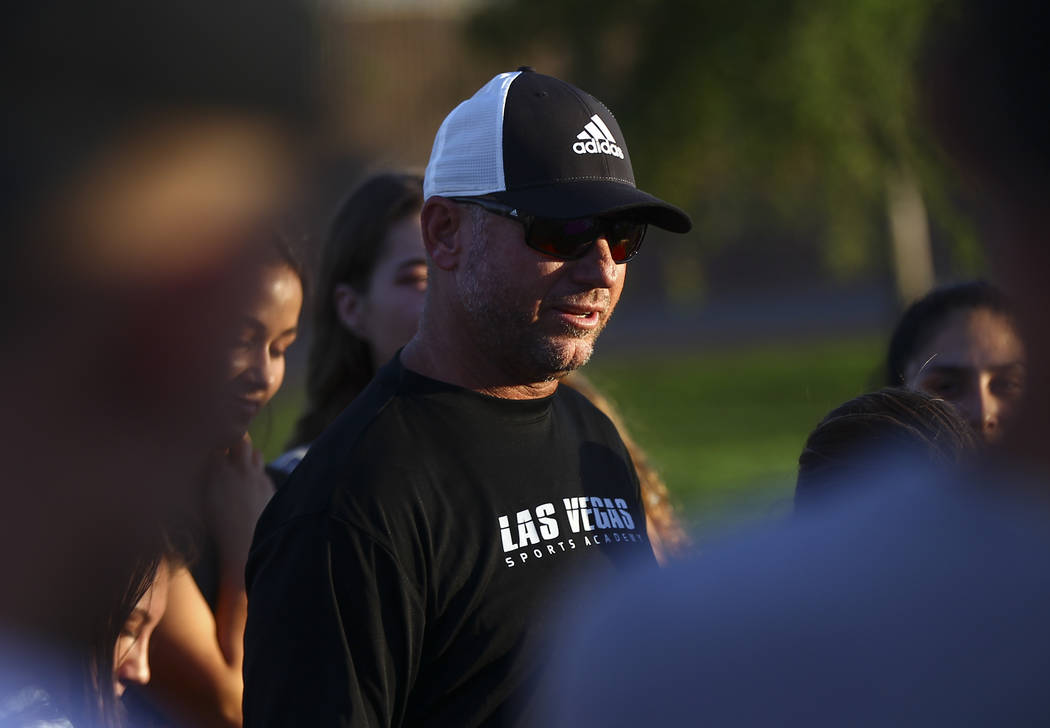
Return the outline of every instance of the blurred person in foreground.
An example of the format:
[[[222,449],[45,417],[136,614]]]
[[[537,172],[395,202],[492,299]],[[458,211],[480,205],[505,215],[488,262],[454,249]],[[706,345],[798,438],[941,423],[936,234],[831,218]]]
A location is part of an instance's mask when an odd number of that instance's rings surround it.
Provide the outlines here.
[[[815,503],[824,503],[828,497],[851,497],[855,492],[848,486],[870,482],[869,473],[880,471],[880,459],[888,452],[898,455],[905,454],[935,467],[958,467],[968,462],[977,446],[976,436],[951,404],[922,392],[900,388],[886,388],[851,399],[829,412],[809,435],[800,456],[795,495],[796,506],[803,508]]]
[[[422,204],[422,177],[408,173],[383,173],[370,176],[348,197],[338,211],[322,252],[319,285],[313,311],[312,339],[307,376],[308,408],[298,421],[289,449],[267,467],[275,482],[281,485],[304,457],[310,445],[371,380],[379,368],[396,355],[417,330],[427,286],[426,254],[418,217]],[[689,540],[675,513],[667,487],[643,451],[630,436],[621,417],[609,401],[580,372],[570,372],[560,382],[581,392],[613,421],[638,471],[650,542],[659,563],[688,552]]]
[[[903,459],[883,458],[869,489],[709,550],[694,564],[670,572],[638,574],[626,583],[587,590],[587,609],[571,621],[549,675],[547,725],[757,725],[826,726],[1036,725],[1050,715],[1050,581],[1046,566],[1050,558],[1050,341],[1045,334],[1045,314],[1050,307],[1047,199],[1050,195],[1045,50],[1048,46],[1045,4],[1028,0],[1004,4],[973,0],[940,15],[922,73],[924,98],[942,138],[987,206],[987,240],[999,279],[1011,296],[1028,360],[1027,393],[1005,438],[979,465],[948,472]]]
[[[248,565],[249,612],[245,663],[246,725],[515,725],[527,722],[534,685],[557,620],[540,617],[542,608],[580,577],[620,573],[637,559],[652,561],[637,477],[613,424],[578,393],[558,385],[562,376],[586,363],[623,290],[627,267],[649,223],[684,233],[692,226],[684,212],[636,188],[623,137],[610,111],[592,96],[562,81],[525,68],[496,76],[446,117],[437,134],[425,177],[421,225],[429,271],[424,311],[417,333],[316,442],[260,518]]]
[[[990,443],[998,440],[1009,423],[1024,392],[1025,370],[1024,347],[1017,328],[1011,303],[997,287],[985,281],[971,281],[935,289],[909,307],[898,322],[890,339],[886,367],[886,384],[920,390],[951,402],[984,440]]]
[[[286,202],[296,163],[298,138],[309,119],[312,34],[306,9],[282,0],[259,8],[224,2],[145,3],[116,0],[89,3],[43,0],[10,7],[0,28],[0,68],[5,110],[0,137],[0,252],[3,256],[0,393],[5,409],[0,442],[4,465],[0,519],[0,695],[16,694],[27,684],[62,693],[63,684],[100,676],[83,674],[84,657],[95,649],[95,624],[112,617],[111,605],[130,585],[138,560],[153,550],[160,525],[187,501],[195,454],[206,448],[205,427],[221,385],[221,347],[234,323],[221,314],[243,294],[237,271],[260,223]],[[82,712],[76,727],[109,724],[116,719],[95,703]]]

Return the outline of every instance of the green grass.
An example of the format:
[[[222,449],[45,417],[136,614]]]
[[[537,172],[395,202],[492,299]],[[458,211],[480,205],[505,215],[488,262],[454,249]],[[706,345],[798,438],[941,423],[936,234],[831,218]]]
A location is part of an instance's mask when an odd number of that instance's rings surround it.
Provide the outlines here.
[[[808,433],[830,409],[868,389],[883,346],[880,339],[865,338],[789,345],[774,344],[710,352],[647,353],[629,357],[598,354],[584,372],[619,407],[634,436],[666,480],[687,521],[695,525],[728,509],[774,511],[790,501],[798,456]],[[253,439],[269,459],[280,453],[302,404],[302,385],[292,380],[252,429]]]
[[[868,389],[883,345],[879,339],[869,338],[794,345],[767,345],[729,351],[681,354],[664,358],[596,359],[585,372],[618,406],[637,441],[645,449],[692,523],[703,522],[707,513],[728,508],[776,508],[791,500],[798,456],[809,432],[830,409]]]

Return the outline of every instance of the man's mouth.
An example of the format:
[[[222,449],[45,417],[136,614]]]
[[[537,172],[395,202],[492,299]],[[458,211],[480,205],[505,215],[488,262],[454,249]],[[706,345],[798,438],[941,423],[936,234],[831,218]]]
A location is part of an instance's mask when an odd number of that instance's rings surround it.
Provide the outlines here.
[[[590,306],[561,305],[553,308],[554,312],[558,315],[561,320],[573,327],[583,329],[594,329],[600,324],[602,316],[602,309],[596,307]]]

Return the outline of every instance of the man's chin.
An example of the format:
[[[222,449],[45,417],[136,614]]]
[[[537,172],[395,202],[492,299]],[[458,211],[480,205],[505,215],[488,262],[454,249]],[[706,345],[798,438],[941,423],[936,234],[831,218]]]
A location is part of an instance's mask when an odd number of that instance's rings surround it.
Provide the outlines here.
[[[589,339],[571,338],[567,340],[551,340],[545,348],[545,363],[548,374],[546,378],[548,381],[559,378],[585,365],[590,359],[594,350],[593,341]]]

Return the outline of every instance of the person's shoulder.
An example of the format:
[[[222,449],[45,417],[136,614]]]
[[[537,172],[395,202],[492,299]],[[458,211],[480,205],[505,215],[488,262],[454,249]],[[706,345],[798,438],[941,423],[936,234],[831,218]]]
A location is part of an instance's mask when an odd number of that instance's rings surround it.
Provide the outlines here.
[[[336,418],[309,447],[305,454],[295,466],[295,470],[307,472],[321,466],[326,476],[333,469],[353,467],[355,459],[375,454],[376,441],[388,442],[390,446],[397,446],[401,440],[388,434],[390,430],[396,428],[401,420],[398,414],[412,392],[411,380],[396,358],[380,369],[369,384]],[[292,461],[296,451],[289,452]]]
[[[599,422],[608,421],[607,415],[581,392],[574,387],[564,384],[560,384],[555,391],[553,398],[555,412],[560,412],[566,415],[585,420]]]
[[[366,522],[376,515],[376,509],[391,513],[413,502],[412,493],[421,489],[420,482],[430,472],[423,466],[425,445],[418,432],[409,429],[415,407],[412,378],[403,376],[404,370],[393,363],[383,368],[372,382],[311,445],[290,473],[264,514],[259,530],[267,530],[309,516]],[[291,451],[285,460],[286,464],[294,463],[297,452]]]
[[[310,446],[309,444],[304,444],[293,448],[283,453],[269,463],[267,467],[276,472],[286,476],[290,474],[303,459],[308,451]]]
[[[327,448],[332,440],[344,443],[362,432],[374,423],[390,405],[404,395],[405,385],[404,371],[396,358],[379,370],[370,382],[317,438],[310,450]]]
[[[295,469],[301,462],[308,452],[310,445],[304,444],[284,452],[265,466],[265,470],[276,488],[281,488]]]
[[[600,434],[602,438],[612,442],[620,442],[621,438],[616,425],[605,411],[583,393],[572,386],[562,384],[558,387],[554,395],[554,412],[556,417],[571,421],[584,430],[596,434]]]

